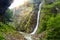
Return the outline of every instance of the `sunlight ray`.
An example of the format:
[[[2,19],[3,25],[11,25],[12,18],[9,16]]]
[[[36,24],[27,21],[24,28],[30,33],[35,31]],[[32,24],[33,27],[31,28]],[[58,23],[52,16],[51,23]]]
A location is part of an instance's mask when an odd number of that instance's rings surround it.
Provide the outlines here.
[[[27,0],[14,0],[14,1],[9,8],[11,9],[17,6],[24,4],[24,2],[29,1]]]

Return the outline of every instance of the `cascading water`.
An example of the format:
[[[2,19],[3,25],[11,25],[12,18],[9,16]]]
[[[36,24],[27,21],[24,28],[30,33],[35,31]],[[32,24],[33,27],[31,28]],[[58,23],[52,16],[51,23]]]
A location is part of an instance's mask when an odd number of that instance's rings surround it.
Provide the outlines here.
[[[31,35],[35,34],[38,28],[39,23],[40,15],[41,8],[44,2],[43,0],[42,3],[39,4],[39,9],[37,17],[37,23],[35,28],[32,33],[28,34],[21,32],[19,33],[23,34],[26,40],[33,40],[32,36]]]
[[[40,16],[41,7],[43,3],[44,2],[40,3],[39,8],[39,9],[37,17],[37,23],[35,28],[31,34],[35,34],[38,28]]]
[[[37,23],[35,28],[31,34],[30,35],[30,36],[26,36],[24,37],[28,40],[33,40],[31,36],[32,35],[35,34],[38,28],[40,16],[41,6],[43,5],[44,1],[41,3],[40,2],[39,9],[37,17]]]

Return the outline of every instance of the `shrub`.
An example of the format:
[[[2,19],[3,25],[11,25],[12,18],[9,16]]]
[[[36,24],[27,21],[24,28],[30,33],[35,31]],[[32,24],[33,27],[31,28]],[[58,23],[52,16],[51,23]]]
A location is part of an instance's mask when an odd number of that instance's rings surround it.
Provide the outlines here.
[[[60,14],[58,14],[55,18],[51,17],[51,18],[47,23],[47,27],[46,38],[49,40],[60,40]],[[51,29],[51,31],[49,31],[47,30]],[[52,31],[52,29],[53,29],[53,30]]]

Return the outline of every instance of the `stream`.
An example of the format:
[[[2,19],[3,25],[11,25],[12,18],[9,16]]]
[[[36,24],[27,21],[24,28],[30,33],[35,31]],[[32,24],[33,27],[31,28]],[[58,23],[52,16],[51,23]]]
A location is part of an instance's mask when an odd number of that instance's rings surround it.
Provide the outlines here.
[[[37,23],[32,33],[28,34],[27,33],[19,32],[20,33],[24,35],[22,36],[24,36],[26,40],[33,40],[32,35],[34,35],[36,32],[38,28],[39,24],[40,16],[41,8],[44,2],[43,0],[39,5],[39,8],[37,18]]]

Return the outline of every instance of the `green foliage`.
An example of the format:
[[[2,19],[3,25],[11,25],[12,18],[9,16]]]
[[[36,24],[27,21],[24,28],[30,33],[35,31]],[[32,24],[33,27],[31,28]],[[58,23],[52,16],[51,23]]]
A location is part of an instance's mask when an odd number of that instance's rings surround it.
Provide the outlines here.
[[[5,14],[4,16],[3,23],[9,24],[8,23],[13,21],[13,14],[11,10],[9,9],[8,9]]]
[[[47,23],[47,27],[46,38],[49,40],[60,40],[60,14],[58,14],[55,18],[51,17],[51,18]],[[49,29],[54,29],[50,31]],[[48,30],[49,30],[49,31],[48,32]]]
[[[7,25],[2,23],[1,21],[0,23],[0,40],[4,40],[6,35],[10,33],[12,34],[16,31],[14,26],[10,24]]]
[[[4,37],[0,36],[0,40],[5,40]]]
[[[4,24],[0,22],[0,31],[5,33],[8,34],[10,32],[14,32],[15,31],[15,27],[9,24],[9,25]]]
[[[44,40],[44,39],[51,40],[60,40],[60,1],[57,1],[51,4],[44,4],[41,11],[40,20],[40,24],[37,32],[38,34],[42,32],[46,31],[45,37],[41,39]]]
[[[5,40],[5,38],[4,38],[2,33],[0,31],[0,40]]]
[[[40,19],[40,23],[39,28],[37,32],[38,34],[46,30],[47,27],[47,23],[49,20],[55,18],[56,16],[60,11],[59,8],[60,10],[60,2],[55,2],[51,4],[44,4],[41,11]],[[51,18],[51,17],[52,17],[53,18]]]

